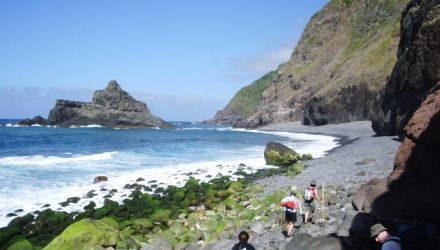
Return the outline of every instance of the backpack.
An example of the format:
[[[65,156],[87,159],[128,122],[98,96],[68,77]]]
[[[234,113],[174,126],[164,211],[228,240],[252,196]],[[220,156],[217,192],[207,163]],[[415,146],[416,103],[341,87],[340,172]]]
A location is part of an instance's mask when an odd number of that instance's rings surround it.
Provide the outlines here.
[[[306,201],[312,201],[314,199],[313,190],[314,189],[308,188],[305,190],[304,199]]]
[[[291,197],[286,197],[281,200],[281,204],[280,205],[287,208],[292,209],[295,207],[295,203],[292,199]]]

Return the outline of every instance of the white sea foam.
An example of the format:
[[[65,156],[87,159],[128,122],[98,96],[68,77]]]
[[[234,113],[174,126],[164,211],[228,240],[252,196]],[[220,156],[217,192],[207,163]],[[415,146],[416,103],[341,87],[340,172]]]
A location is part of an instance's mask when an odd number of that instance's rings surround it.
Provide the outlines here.
[[[56,165],[68,163],[71,164],[75,162],[88,161],[98,161],[107,160],[111,159],[116,152],[104,152],[104,153],[88,155],[74,155],[69,157],[47,156],[38,155],[28,156],[20,156],[6,157],[0,158],[0,167],[3,165],[20,165],[41,166]]]
[[[263,158],[252,157],[232,160],[206,161],[183,164],[170,165],[159,167],[153,167],[143,168],[139,166],[131,171],[123,172],[107,172],[102,174],[108,177],[109,181],[92,184],[94,176],[84,176],[80,179],[67,183],[59,183],[56,185],[39,188],[25,182],[19,190],[10,190],[6,188],[0,189],[2,205],[0,208],[0,227],[6,226],[13,217],[6,217],[7,214],[13,212],[19,208],[24,210],[15,214],[20,216],[38,210],[42,210],[45,204],[50,204],[50,208],[54,210],[62,210],[67,212],[82,211],[83,207],[93,200],[98,207],[102,206],[104,200],[103,196],[107,195],[109,191],[101,191],[103,188],[107,190],[114,189],[119,190],[113,198],[111,199],[120,202],[130,194],[132,190],[123,188],[126,184],[135,182],[137,178],[141,177],[145,180],[138,183],[148,185],[148,182],[156,180],[158,186],[165,187],[168,185],[183,186],[188,179],[190,175],[201,181],[207,181],[218,176],[218,174],[227,175],[231,175],[239,169],[248,173],[255,172],[257,169],[271,167],[266,165]],[[80,197],[81,199],[78,203],[63,207],[59,203],[65,201],[70,197]],[[85,198],[85,194],[94,189],[97,196],[91,198]],[[259,151],[264,150],[261,148],[257,148],[249,151]],[[239,167],[240,164],[245,164],[245,167]]]
[[[103,196],[107,195],[110,188],[119,190],[112,199],[121,203],[133,190],[122,188],[129,183],[134,183],[140,176],[145,180],[138,183],[148,185],[151,180],[157,180],[157,185],[164,187],[168,185],[182,186],[186,182],[190,175],[204,182],[220,175],[230,175],[239,170],[252,173],[259,169],[272,167],[266,165],[263,156],[264,146],[255,146],[242,150],[236,155],[227,150],[217,152],[218,159],[209,161],[193,161],[184,163],[178,159],[170,160],[168,164],[160,166],[148,164],[148,156],[141,153],[110,152],[88,155],[70,155],[66,157],[33,155],[35,156],[21,156],[0,158],[0,166],[5,165],[46,166],[56,166],[56,170],[64,165],[76,167],[81,173],[83,168],[91,168],[95,171],[64,181],[59,181],[55,184],[37,185],[31,181],[20,184],[20,188],[0,187],[0,227],[6,226],[14,217],[6,217],[7,214],[23,208],[23,212],[16,212],[20,216],[38,210],[43,210],[42,205],[49,204],[52,210],[62,210],[67,212],[80,211],[91,201],[95,201],[98,207],[102,206],[104,200]],[[328,136],[296,133],[274,132],[221,128],[223,131],[234,130],[243,132],[264,133],[285,137],[294,140],[286,144],[300,153],[311,153],[316,158],[324,155],[329,150],[337,146],[336,138]],[[81,201],[63,208],[59,203],[70,197],[81,197]],[[106,175],[110,181],[93,184],[93,178],[98,175]],[[89,190],[95,190],[96,196],[92,198],[84,198]],[[51,184],[51,179],[45,181]],[[93,164],[82,164],[86,162]],[[244,168],[239,166],[245,164]]]
[[[26,126],[15,124],[8,123],[4,126],[9,127],[16,127],[14,128],[19,127],[28,127]]]
[[[101,128],[104,126],[97,124],[92,124],[88,125],[72,125],[68,128]]]
[[[274,131],[249,130],[245,129],[240,129],[230,128],[233,130],[244,132],[257,133],[261,133],[270,134],[290,139],[292,141],[285,143],[285,144],[293,149],[300,154],[304,154],[309,153],[315,158],[323,157],[332,149],[339,146],[339,144],[336,137],[324,135],[301,133],[282,132]]]

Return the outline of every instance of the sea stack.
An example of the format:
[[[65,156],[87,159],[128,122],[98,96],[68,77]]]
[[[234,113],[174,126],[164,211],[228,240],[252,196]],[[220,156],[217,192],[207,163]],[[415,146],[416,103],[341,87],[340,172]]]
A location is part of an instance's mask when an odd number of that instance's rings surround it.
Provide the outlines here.
[[[136,100],[120,87],[116,80],[111,80],[105,89],[95,91],[92,102],[82,102],[57,99],[55,107],[50,112],[47,120],[47,124],[61,127],[99,125],[111,128],[146,128],[150,127],[171,128],[172,125],[153,115],[150,111],[145,103]]]

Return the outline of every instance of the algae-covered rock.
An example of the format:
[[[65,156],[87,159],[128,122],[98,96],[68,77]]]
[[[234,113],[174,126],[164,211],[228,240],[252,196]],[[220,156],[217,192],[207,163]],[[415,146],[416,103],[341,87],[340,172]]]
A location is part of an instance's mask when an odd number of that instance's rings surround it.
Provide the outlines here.
[[[113,218],[109,217],[105,217],[100,220],[102,221],[109,225],[110,226],[114,227],[115,228],[119,228],[119,223]]]
[[[313,156],[312,155],[308,153],[309,154],[303,154],[301,158],[302,161],[312,160],[313,158]]]
[[[265,161],[266,159],[266,164],[270,165],[279,166],[287,166],[292,165],[292,164],[297,162],[301,157],[300,155],[293,150],[282,144],[275,142],[269,142],[266,146],[264,153]]]
[[[115,228],[102,221],[88,219],[84,219],[71,225],[67,228],[57,237],[44,248],[44,250],[63,250],[86,249],[90,249],[96,246],[103,246],[116,245],[119,240],[119,231]]]
[[[11,243],[7,248],[7,250],[33,250],[33,247],[31,243],[27,240],[22,238],[22,239],[15,240],[15,242]]]
[[[150,232],[153,226],[152,222],[148,219],[138,219],[134,221],[133,222],[132,227],[136,233],[139,233],[144,234]]]
[[[9,240],[11,238],[15,235],[19,235],[21,232],[19,228],[15,227],[2,227],[4,228],[0,228],[0,246],[6,245],[6,244]]]
[[[170,210],[166,209],[160,209],[156,211],[151,215],[150,219],[155,222],[161,222],[165,223],[169,220],[172,213]]]

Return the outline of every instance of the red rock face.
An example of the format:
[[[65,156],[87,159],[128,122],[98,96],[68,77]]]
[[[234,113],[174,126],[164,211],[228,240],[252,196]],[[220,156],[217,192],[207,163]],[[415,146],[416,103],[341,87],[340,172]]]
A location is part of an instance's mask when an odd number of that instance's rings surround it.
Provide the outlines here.
[[[440,89],[438,91],[428,96],[421,106],[414,114],[405,128],[405,138],[399,148],[395,158],[394,169],[388,178],[387,182],[372,181],[362,186],[353,199],[353,203],[359,210],[371,213],[377,217],[387,220],[391,220],[397,218],[403,218],[423,220],[440,223],[440,104]]]

